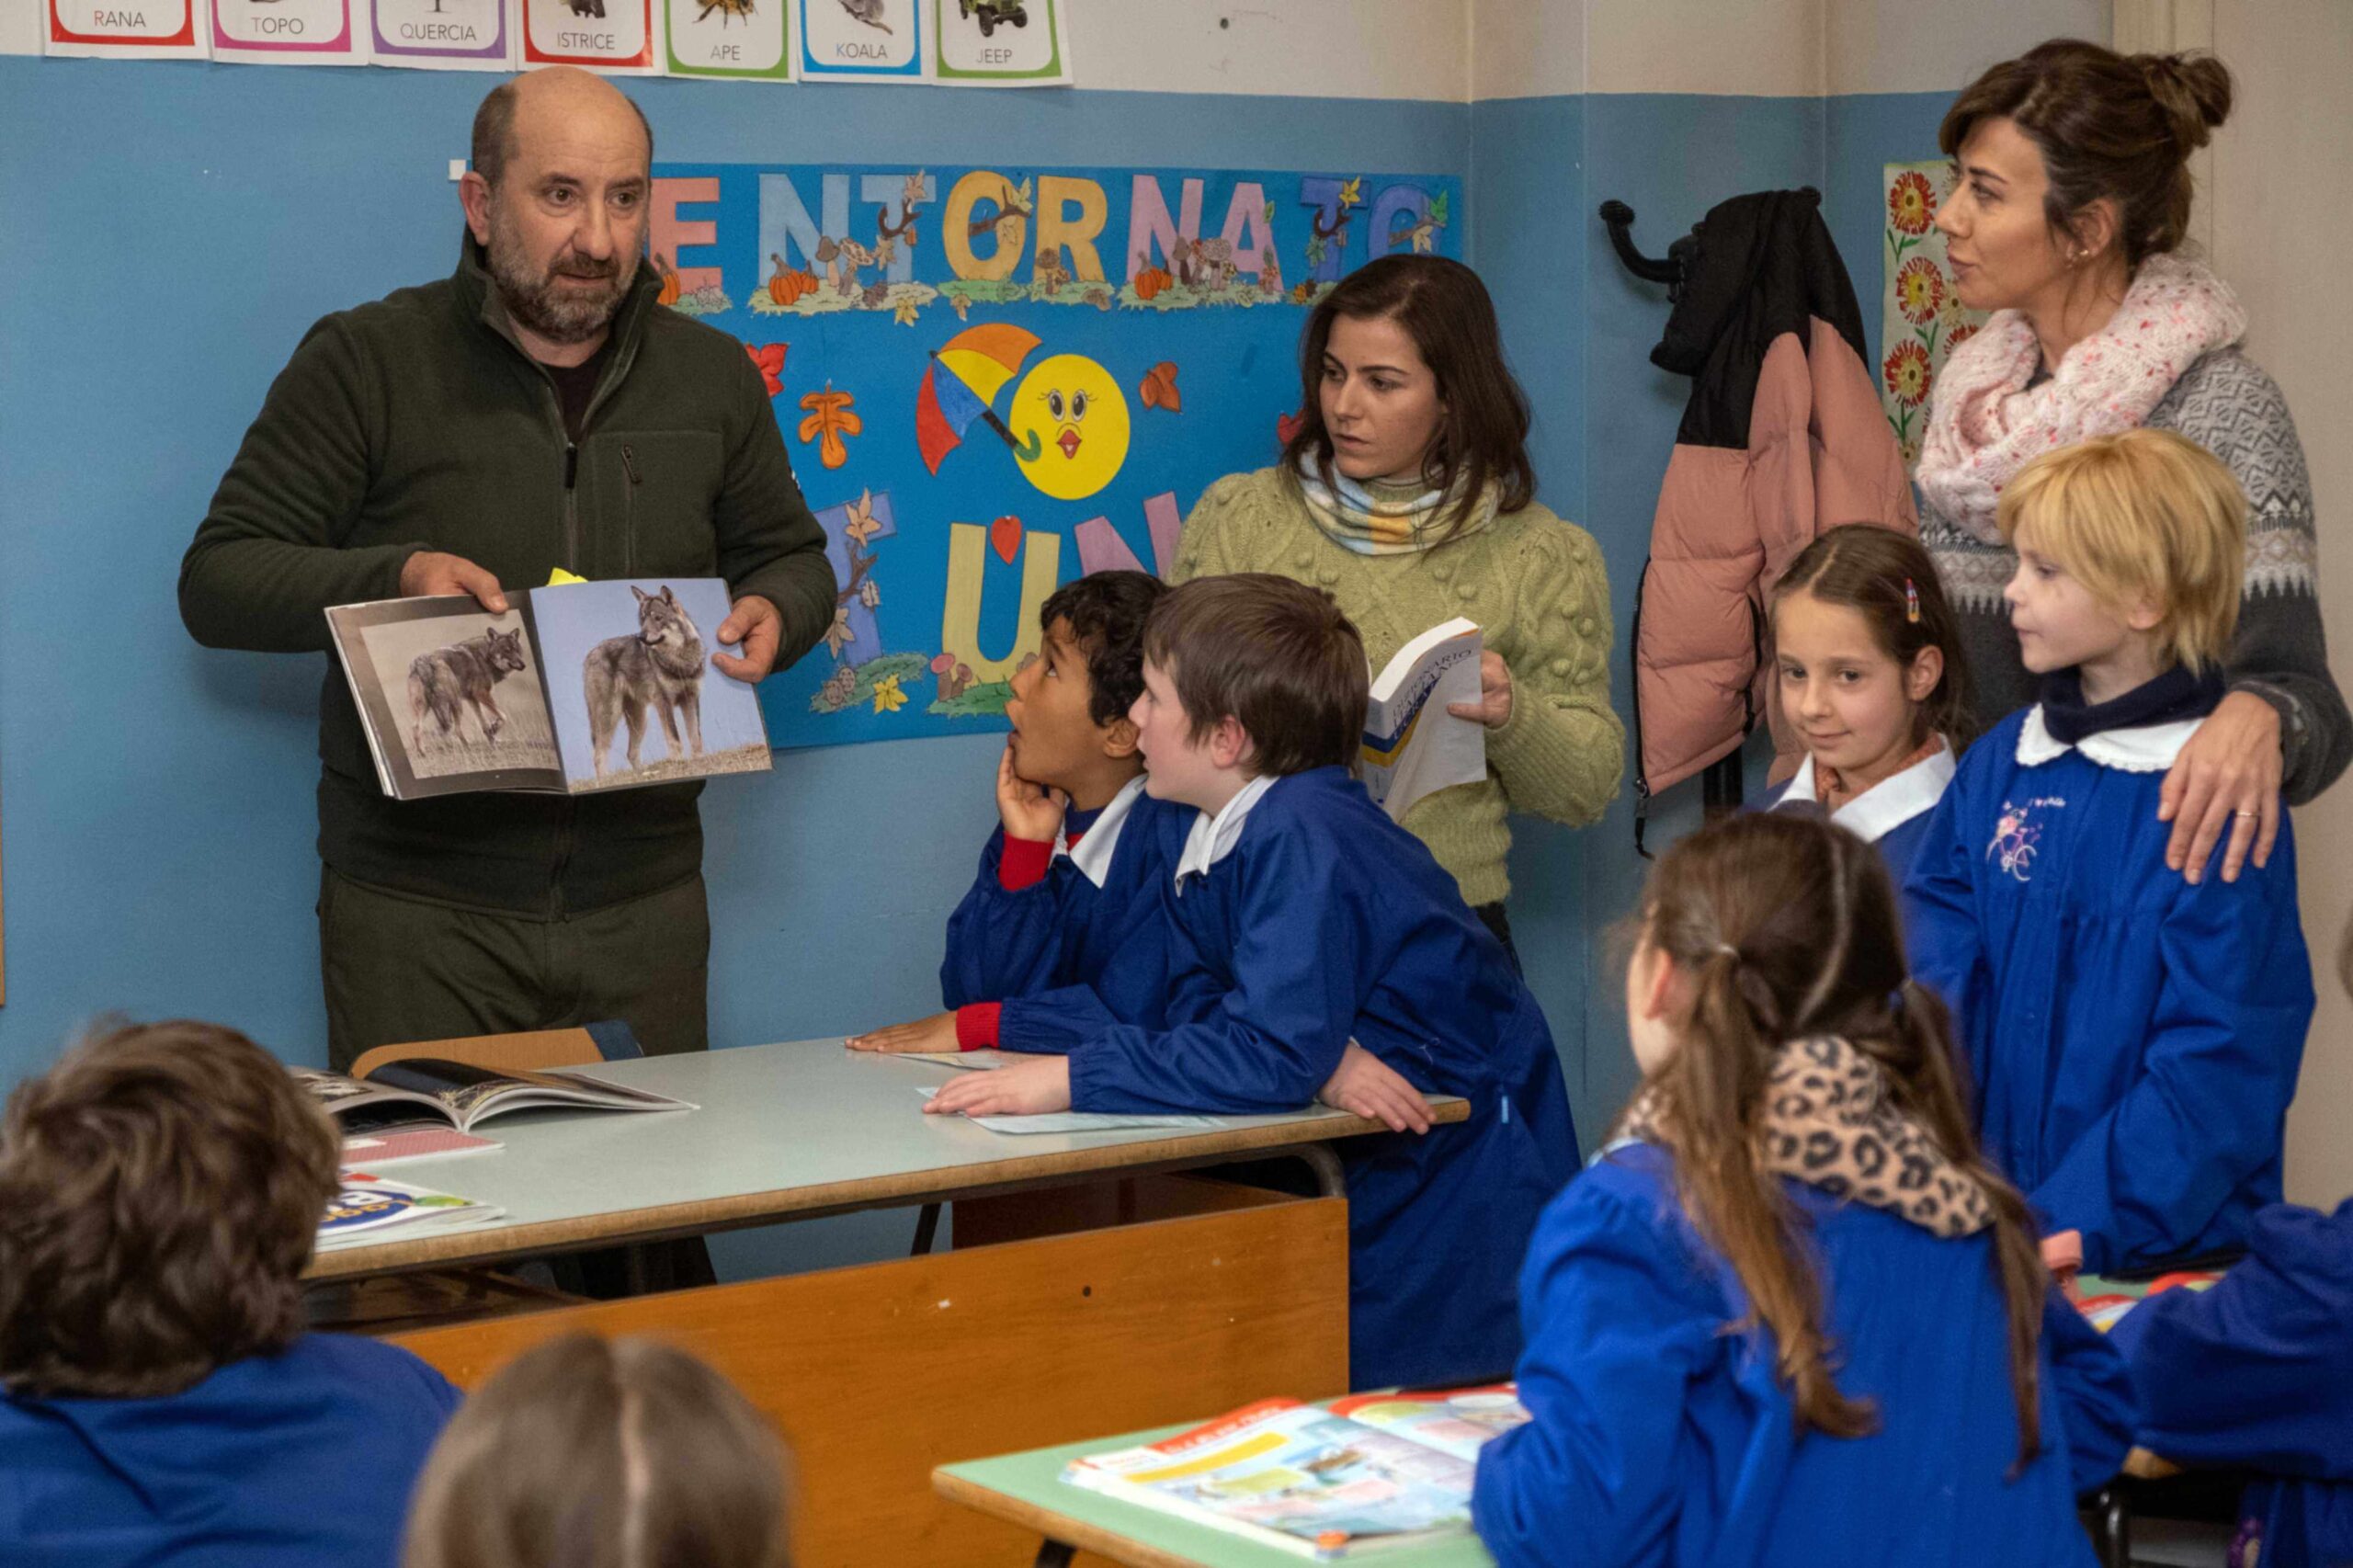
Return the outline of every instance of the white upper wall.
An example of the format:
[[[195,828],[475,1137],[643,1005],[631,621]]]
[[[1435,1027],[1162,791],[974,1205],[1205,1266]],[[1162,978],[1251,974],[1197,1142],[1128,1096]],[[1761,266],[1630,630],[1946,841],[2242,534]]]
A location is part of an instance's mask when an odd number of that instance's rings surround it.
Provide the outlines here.
[[[2054,36],[2109,37],[2111,0],[1471,0],[1472,81],[1475,98],[1528,97],[1581,93],[1804,96],[1950,91],[1987,65]]]

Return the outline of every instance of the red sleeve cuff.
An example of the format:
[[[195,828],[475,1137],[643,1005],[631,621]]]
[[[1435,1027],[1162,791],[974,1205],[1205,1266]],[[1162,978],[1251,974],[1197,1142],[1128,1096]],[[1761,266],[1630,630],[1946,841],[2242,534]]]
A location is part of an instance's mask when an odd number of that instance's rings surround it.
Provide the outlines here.
[[[1053,841],[1034,841],[1008,836],[1003,841],[999,871],[1000,887],[1008,892],[1017,892],[1043,881],[1051,863],[1054,847]]]
[[[1001,1009],[1000,1003],[969,1004],[957,1009],[955,1015],[955,1028],[958,1046],[961,1051],[994,1048],[998,1044]]]

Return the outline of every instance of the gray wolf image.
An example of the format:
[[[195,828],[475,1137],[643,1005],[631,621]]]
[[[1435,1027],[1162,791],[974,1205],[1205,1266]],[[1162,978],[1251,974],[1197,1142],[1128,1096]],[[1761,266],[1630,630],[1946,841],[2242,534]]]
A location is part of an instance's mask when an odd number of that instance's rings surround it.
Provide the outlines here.
[[[703,755],[699,706],[705,655],[697,627],[666,584],[657,597],[631,585],[639,608],[638,632],[607,640],[592,648],[584,662],[584,689],[590,724],[594,774],[601,778],[606,769],[606,757],[618,724],[626,720],[629,733],[626,759],[631,769],[638,767],[648,707],[653,708],[664,730],[670,760],[684,756],[678,724],[682,719],[693,755]]]
[[[493,688],[504,676],[526,669],[521,629],[503,633],[493,628],[474,637],[417,656],[409,665],[407,694],[412,718],[411,740],[414,755],[424,755],[423,725],[428,714],[435,722],[437,736],[445,741],[454,734],[463,742],[461,704],[471,706],[488,742],[494,742],[506,719],[494,699]]]

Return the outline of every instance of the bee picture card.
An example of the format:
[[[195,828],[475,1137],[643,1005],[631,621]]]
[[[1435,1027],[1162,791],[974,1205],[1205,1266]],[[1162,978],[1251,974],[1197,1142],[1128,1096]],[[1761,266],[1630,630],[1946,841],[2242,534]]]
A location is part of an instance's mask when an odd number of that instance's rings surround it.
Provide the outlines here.
[[[361,715],[383,791],[401,801],[484,790],[582,793],[767,769],[772,765],[755,689],[710,665],[715,631],[730,611],[726,585],[716,578],[600,582],[534,590],[495,616],[469,596],[409,598],[330,608],[326,612],[333,642]]]
[[[665,41],[669,74],[701,78],[785,82],[792,77],[793,52],[790,41],[790,0],[661,0],[665,16]]]

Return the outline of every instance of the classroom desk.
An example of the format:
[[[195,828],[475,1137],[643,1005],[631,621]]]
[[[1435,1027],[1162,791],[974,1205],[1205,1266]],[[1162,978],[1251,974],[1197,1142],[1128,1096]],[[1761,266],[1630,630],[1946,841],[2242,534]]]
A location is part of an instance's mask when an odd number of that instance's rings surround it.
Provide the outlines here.
[[[392,1177],[503,1207],[499,1221],[442,1235],[356,1246],[319,1255],[304,1277],[314,1281],[497,1263],[617,1243],[655,1240],[877,1208],[926,1205],[1107,1176],[1174,1171],[1272,1154],[1299,1153],[1317,1165],[1328,1193],[1337,1194],[1337,1168],[1326,1142],[1382,1131],[1379,1124],[1322,1107],[1287,1115],[1221,1118],[1217,1131],[1142,1129],[1084,1134],[999,1134],[961,1119],[922,1116],[918,1089],[949,1082],[956,1069],[848,1051],[836,1038],[598,1063],[585,1072],[690,1101],[700,1108],[687,1113],[515,1112],[478,1130],[506,1145],[500,1152],[412,1160],[387,1169]],[[1436,1121],[1464,1120],[1468,1102],[1444,1097],[1431,1102]]]
[[[1062,1469],[1075,1457],[1151,1442],[1188,1429],[1198,1422],[938,1467],[931,1477],[938,1496],[1042,1537],[1036,1568],[1062,1568],[1079,1549],[1131,1568],[1296,1568],[1302,1557],[1062,1483]],[[1421,1546],[1381,1551],[1366,1558],[1388,1568],[1494,1568],[1494,1558],[1468,1534]]]

